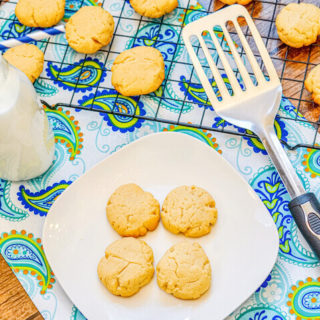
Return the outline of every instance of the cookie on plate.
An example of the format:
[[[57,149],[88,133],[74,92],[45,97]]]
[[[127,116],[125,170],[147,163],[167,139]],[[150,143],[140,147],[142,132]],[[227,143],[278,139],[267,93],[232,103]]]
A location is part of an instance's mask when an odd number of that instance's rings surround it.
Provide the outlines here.
[[[159,262],[156,269],[157,271],[157,282],[160,288],[166,292],[171,294],[176,297],[182,299],[197,299],[202,295],[210,288],[211,280],[211,268],[210,263],[206,254],[202,247],[196,242],[193,243],[185,241],[172,246],[164,255]]]
[[[141,15],[146,17],[153,18],[158,18],[174,10],[178,5],[178,0],[130,0],[130,3],[134,10]]]
[[[314,101],[316,103],[320,105],[320,64],[319,64],[311,70],[307,77],[305,81],[305,86],[307,90],[311,93],[312,93],[312,98]]]
[[[153,231],[158,225],[160,217],[160,207],[159,202],[155,199],[151,193],[145,191],[137,185],[132,183],[132,184],[123,185],[116,189],[109,199],[106,208],[107,217],[112,227],[121,236],[137,237],[145,235],[149,231]]]
[[[229,5],[236,4],[236,3],[242,5],[246,5],[250,3],[251,2],[253,1],[251,0],[219,0],[222,2]]]
[[[11,48],[4,53],[3,57],[11,64],[22,71],[29,78],[31,82],[34,82],[40,75],[43,69],[44,61],[44,55],[42,51],[36,46],[32,44],[24,44]]]
[[[165,76],[165,71],[164,60],[160,51],[151,47],[140,46],[125,51],[118,55],[114,62],[111,70],[112,72],[112,76],[111,80],[112,84],[119,93],[125,96],[133,96],[147,94],[157,90],[163,81]]]
[[[181,233],[189,237],[199,237],[208,234],[210,231],[212,226],[216,223],[217,217],[217,210],[215,207],[215,202],[211,195],[205,190],[199,187],[193,186],[180,186],[171,191],[167,196],[164,201],[161,212],[161,219],[166,229],[175,234]]]
[[[125,297],[131,296],[138,292],[141,288],[150,282],[154,274],[153,259],[153,254],[152,250],[144,241],[133,238],[123,238],[112,243],[106,248],[105,255],[100,261],[97,269],[98,277],[103,284],[112,294]]]
[[[298,48],[309,45],[317,41],[317,38],[320,33],[320,9],[316,6],[312,4],[302,3],[290,3],[281,10],[276,19],[276,26],[279,37],[281,41],[288,45],[292,47]]]
[[[91,54],[95,53],[103,47],[110,43],[114,30],[114,19],[110,13],[102,8],[97,6],[84,6],[70,18],[66,25],[66,38],[70,46],[76,51],[80,53]]]
[[[23,24],[30,27],[38,27],[47,28],[55,25],[63,18],[65,11],[65,0],[19,0],[17,4],[15,9],[15,13],[19,21]]]

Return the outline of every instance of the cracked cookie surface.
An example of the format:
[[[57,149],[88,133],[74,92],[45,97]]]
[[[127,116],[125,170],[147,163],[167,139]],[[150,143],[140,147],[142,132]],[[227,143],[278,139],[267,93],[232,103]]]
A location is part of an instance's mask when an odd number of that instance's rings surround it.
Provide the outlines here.
[[[18,46],[11,48],[4,53],[3,56],[8,62],[26,74],[26,75],[32,83],[39,77],[43,69],[44,61],[44,55],[42,51],[36,46],[32,44],[23,44]]]
[[[160,288],[166,292],[171,294],[176,297],[182,299],[197,299],[209,289],[211,282],[211,267],[207,255],[200,245],[196,242],[193,243],[185,241],[172,246],[164,255],[159,262],[156,269],[157,271],[157,282]]]
[[[319,64],[310,71],[305,81],[305,86],[307,90],[311,93],[312,93],[312,98],[314,101],[316,103],[320,105],[320,64]]]
[[[160,217],[160,207],[159,202],[155,199],[151,193],[145,191],[136,184],[131,183],[118,187],[110,197],[107,204],[106,211],[108,220],[113,228],[119,235],[137,237],[145,235],[149,231],[154,230],[158,225]]]
[[[165,71],[164,60],[160,51],[152,47],[139,46],[125,51],[118,55],[112,66],[112,84],[118,92],[125,96],[133,96],[151,93],[159,88],[165,77]]]
[[[217,210],[215,207],[215,202],[211,195],[205,190],[199,187],[193,186],[181,186],[171,191],[167,196],[164,201],[161,212],[161,219],[166,229],[175,234],[183,233],[185,236],[192,237],[199,237],[208,234],[210,231],[212,226],[216,223],[217,217]]]
[[[112,294],[125,297],[131,296],[138,292],[141,288],[150,282],[154,274],[153,259],[153,254],[152,250],[144,241],[133,238],[124,238],[114,242],[107,247],[105,251],[105,256],[100,261],[97,269],[98,277],[103,284]]]
[[[178,0],[130,0],[130,3],[134,10],[141,15],[146,17],[153,18],[158,18],[174,10],[178,5]]]
[[[65,0],[19,0],[17,4],[15,9],[15,13],[19,21],[23,24],[30,27],[40,27],[45,28],[53,26],[59,22],[63,18],[65,10]]]
[[[276,19],[276,26],[279,37],[281,41],[288,45],[292,47],[298,48],[309,45],[317,41],[317,38],[320,33],[320,9],[316,6],[312,4],[302,3],[290,3],[281,10]]]
[[[70,46],[76,51],[81,53],[92,54],[96,52],[108,44],[109,44],[112,38],[114,30],[114,19],[110,13],[102,8],[97,6],[84,6],[70,18],[66,25],[66,38]]]

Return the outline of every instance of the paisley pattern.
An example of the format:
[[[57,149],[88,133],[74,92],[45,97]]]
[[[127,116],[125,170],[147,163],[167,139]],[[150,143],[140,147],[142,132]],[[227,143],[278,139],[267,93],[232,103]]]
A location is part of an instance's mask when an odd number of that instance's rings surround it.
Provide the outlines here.
[[[301,281],[297,281],[297,285],[293,285],[291,288],[292,292],[288,293],[289,302],[288,300],[287,304],[290,309],[290,314],[294,314],[297,320],[301,319],[310,320],[314,320],[319,319],[320,315],[320,278],[314,279],[308,277],[305,282]]]
[[[303,159],[302,164],[304,168],[305,172],[309,173],[311,178],[315,178],[320,176],[320,150],[318,150],[307,148],[306,152],[303,155]]]
[[[72,310],[70,320],[86,320],[86,319],[78,309],[74,306],[73,305]]]
[[[0,179],[0,217],[5,219],[11,221],[17,222],[25,219],[29,216],[28,212],[27,212],[16,207],[13,203],[10,198],[10,191],[11,183],[7,181]]]
[[[25,274],[29,274],[37,278],[38,284],[41,288],[41,294],[45,294],[47,290],[52,288],[52,286],[55,281],[54,277],[43,251],[40,238],[35,239],[31,233],[27,234],[25,230],[18,232],[13,230],[9,233],[2,233],[0,239],[0,252],[15,273],[22,272]]]
[[[289,320],[289,317],[282,311],[276,307],[271,305],[260,304],[258,305],[254,305],[247,308],[244,308],[240,310],[240,311],[235,317],[236,320]]]
[[[19,186],[18,199],[23,205],[27,209],[32,212],[36,215],[45,216],[47,215],[48,211],[53,203],[57,198],[72,182],[70,181],[67,182],[63,180],[62,182],[56,183],[51,186],[49,186],[44,190],[39,191],[34,193],[29,190],[23,185]]]
[[[67,147],[67,149],[70,154],[70,160],[75,160],[76,156],[80,154],[83,147],[82,143],[83,141],[83,133],[80,131],[79,122],[75,120],[74,116],[72,116],[69,110],[65,111],[60,107],[54,110],[48,108],[44,106],[47,115],[50,123],[53,129],[54,134],[56,143],[59,142]]]
[[[65,14],[64,19],[65,21],[69,19],[73,14],[79,10],[81,6],[97,6],[97,5],[101,6],[101,1],[95,0],[66,0],[65,9]]]
[[[222,150],[220,149],[216,139],[212,135],[212,133],[210,133],[205,130],[201,130],[193,128],[182,126],[175,126],[171,125],[167,128],[164,128],[163,131],[167,131],[184,133],[194,137],[204,142],[208,145],[216,150],[217,150],[217,152],[221,154]]]
[[[91,93],[89,96],[85,96],[80,100],[78,102],[80,106],[87,107],[91,107],[97,110],[102,110],[120,113],[118,114],[109,114],[104,112],[100,114],[110,127],[111,126],[113,131],[119,131],[123,133],[137,129],[135,128],[140,128],[144,120],[130,117],[130,115],[144,116],[146,114],[143,103],[137,98],[131,97],[126,97],[118,94],[116,90],[104,90],[102,91],[97,91],[95,95]]]
[[[296,233],[296,226],[289,211],[288,205],[290,198],[278,174],[273,167],[267,166],[259,171],[249,182],[261,199],[271,214],[277,226],[279,234],[279,253],[282,258],[291,263],[307,267],[315,266],[320,264],[314,254],[310,249],[304,248],[297,236],[293,235]]]
[[[49,97],[53,96],[59,92],[59,90],[55,87],[41,79],[38,78],[35,82],[34,85],[36,91],[40,97]]]
[[[86,59],[82,59],[72,65],[68,65],[67,67],[63,67],[59,64],[54,64],[53,62],[49,62],[46,71],[48,77],[54,81],[54,83],[66,90],[78,92],[79,91],[83,92],[87,91],[91,91],[95,87],[101,82],[103,82],[106,75],[106,70],[103,64],[96,59],[92,59],[91,57],[87,57]]]

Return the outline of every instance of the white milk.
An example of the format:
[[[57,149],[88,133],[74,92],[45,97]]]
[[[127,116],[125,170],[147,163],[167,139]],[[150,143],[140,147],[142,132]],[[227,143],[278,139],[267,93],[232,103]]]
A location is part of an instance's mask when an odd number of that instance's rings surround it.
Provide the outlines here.
[[[0,178],[13,181],[30,179],[38,176],[45,172],[50,166],[53,160],[54,154],[54,137],[46,115],[37,100],[36,93],[30,80],[19,70],[8,64],[0,55]]]

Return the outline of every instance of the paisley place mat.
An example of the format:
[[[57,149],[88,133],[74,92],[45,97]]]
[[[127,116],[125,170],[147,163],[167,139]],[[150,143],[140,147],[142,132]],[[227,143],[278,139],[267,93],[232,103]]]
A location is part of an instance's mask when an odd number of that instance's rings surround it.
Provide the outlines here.
[[[43,252],[41,237],[43,223],[54,200],[77,178],[98,162],[130,142],[150,133],[164,131],[182,132],[199,139],[213,148],[232,164],[249,182],[269,210],[279,230],[280,249],[277,262],[273,270],[261,286],[244,305],[238,308],[228,319],[264,320],[315,319],[320,315],[320,264],[298,232],[288,208],[289,197],[263,146],[257,139],[241,137],[155,122],[127,118],[59,107],[57,110],[46,110],[56,138],[55,162],[50,170],[40,177],[20,183],[16,183],[0,180],[0,251],[45,319],[85,319],[67,297],[56,280]],[[129,1],[108,0],[104,5],[116,17],[117,33],[110,51],[119,51],[138,45],[153,45],[155,37],[162,39],[156,46],[166,59],[167,70],[174,81],[166,81],[166,87],[153,96],[145,97],[137,104],[135,99],[119,97],[118,104],[128,109],[136,107],[141,114],[154,114],[158,95],[167,95],[159,110],[161,117],[174,119],[180,106],[178,100],[186,97],[182,116],[185,121],[197,122],[204,108],[205,94],[199,84],[186,86],[191,72],[190,61],[183,45],[178,44],[181,26],[205,14],[201,6],[191,0],[193,10],[186,10],[190,0],[179,0],[179,9],[165,17],[161,27],[151,20],[138,23],[137,15],[130,6]],[[88,68],[79,74],[79,65],[84,56],[76,53],[65,45],[66,41],[63,35],[58,35],[48,42],[36,43],[45,53],[46,65],[35,86],[40,97],[50,103],[67,102],[84,105],[99,102],[103,108],[112,108],[115,101],[115,92],[111,85],[109,72],[94,72],[94,66],[101,66],[106,63],[108,71],[116,55],[104,51],[87,58]],[[313,191],[320,198],[320,151],[299,148],[288,154],[307,191]],[[309,123],[288,121],[277,118],[275,124],[278,137],[291,144],[297,144],[315,132]],[[30,32],[30,30],[13,21],[15,4],[10,2],[1,3],[0,10],[0,40]],[[225,126],[239,133],[245,130],[234,127],[218,118],[211,106],[207,104],[210,122],[205,125],[217,127]],[[77,8],[81,5],[98,5],[94,0],[66,0],[66,17],[70,16],[70,8]],[[294,108],[288,100],[282,99],[280,113],[289,119],[295,117]],[[70,79],[79,77],[84,86],[75,92]],[[98,78],[104,86],[95,91],[91,86]],[[60,70],[60,81],[57,81],[57,70]],[[173,60],[172,67],[168,71],[168,63]],[[196,75],[193,75],[192,83],[197,83]]]

